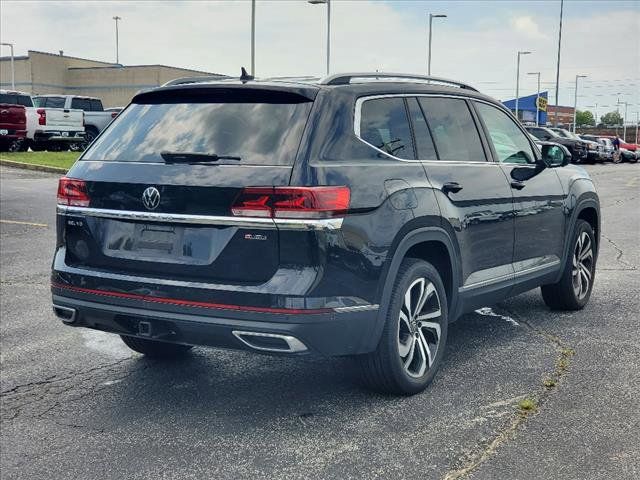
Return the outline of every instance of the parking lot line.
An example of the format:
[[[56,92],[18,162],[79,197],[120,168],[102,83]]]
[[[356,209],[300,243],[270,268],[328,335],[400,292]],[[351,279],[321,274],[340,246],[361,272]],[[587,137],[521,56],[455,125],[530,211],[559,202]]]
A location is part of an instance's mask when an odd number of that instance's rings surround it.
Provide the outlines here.
[[[25,225],[37,227],[43,227],[45,228],[49,226],[47,224],[31,222],[23,221],[12,220],[8,220],[0,219],[0,223],[9,224]]]

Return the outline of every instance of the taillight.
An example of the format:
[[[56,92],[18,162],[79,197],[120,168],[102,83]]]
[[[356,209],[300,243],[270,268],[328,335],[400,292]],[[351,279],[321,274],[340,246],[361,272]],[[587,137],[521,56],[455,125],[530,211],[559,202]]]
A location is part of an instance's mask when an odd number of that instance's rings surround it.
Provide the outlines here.
[[[319,187],[245,187],[236,198],[232,206],[232,213],[236,216],[249,216],[279,218],[327,218],[343,214],[348,210],[350,198],[350,189],[345,186],[323,186]]]
[[[87,192],[86,183],[82,180],[74,179],[65,177],[61,177],[59,181],[57,196],[57,202],[59,205],[80,206],[89,206],[90,200],[89,196]]]
[[[38,124],[41,125],[46,125],[46,110],[44,109],[37,109],[38,119]]]

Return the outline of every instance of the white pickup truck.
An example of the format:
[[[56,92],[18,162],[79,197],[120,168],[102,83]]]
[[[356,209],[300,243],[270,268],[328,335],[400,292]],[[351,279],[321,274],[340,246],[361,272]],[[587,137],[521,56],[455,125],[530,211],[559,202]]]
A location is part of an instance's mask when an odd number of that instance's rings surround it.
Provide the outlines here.
[[[109,112],[105,111],[101,100],[97,98],[91,97],[71,95],[41,95],[33,97],[36,105],[46,107],[55,105],[67,109],[78,109],[84,111],[85,139],[87,143],[91,143],[96,136],[117,116],[118,112]]]
[[[41,107],[35,106],[30,94],[18,91],[0,90],[0,103],[21,105],[26,108],[27,126],[26,140],[22,143],[21,148],[25,149],[31,147],[33,151],[66,149],[84,143],[84,135],[83,112],[79,109],[74,110],[55,107]]]

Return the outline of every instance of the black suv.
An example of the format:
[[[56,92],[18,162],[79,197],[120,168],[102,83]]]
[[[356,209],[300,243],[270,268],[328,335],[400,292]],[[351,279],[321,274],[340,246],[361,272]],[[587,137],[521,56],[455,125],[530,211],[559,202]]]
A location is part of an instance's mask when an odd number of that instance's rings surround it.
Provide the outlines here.
[[[566,136],[558,131],[562,129],[555,129],[544,127],[527,126],[526,128],[528,132],[540,140],[557,143],[563,145],[568,148],[571,153],[573,163],[583,163],[589,159],[589,142],[567,136]]]
[[[463,84],[440,79],[363,73],[335,75],[316,82],[235,80],[174,83],[139,94],[85,152],[58,186],[57,244],[52,273],[53,309],[63,323],[117,333],[130,348],[150,356],[177,356],[198,345],[294,355],[354,356],[362,367],[365,381],[378,390],[403,394],[419,392],[431,381],[444,355],[448,323],[473,310],[540,286],[545,302],[553,309],[581,309],[588,301],[594,281],[600,225],[599,201],[593,183],[582,168],[569,165],[562,148],[546,144],[541,152],[509,111],[496,101]]]

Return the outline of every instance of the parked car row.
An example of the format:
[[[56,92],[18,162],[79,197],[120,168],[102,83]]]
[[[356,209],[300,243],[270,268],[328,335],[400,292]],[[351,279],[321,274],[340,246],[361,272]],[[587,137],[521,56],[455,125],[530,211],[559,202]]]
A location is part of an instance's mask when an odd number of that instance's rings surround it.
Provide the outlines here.
[[[622,139],[618,138],[619,146],[618,151],[614,146],[614,142],[615,136],[599,135],[578,135],[562,128],[557,128],[537,126],[526,126],[527,131],[539,141],[544,142],[550,142],[565,146],[571,154],[573,163],[592,163],[610,161],[621,162],[619,161],[637,162],[640,157],[640,150],[637,145],[624,142]]]
[[[7,151],[26,151],[29,147],[34,151],[82,150],[118,115],[119,111],[105,111],[101,100],[96,98],[68,95],[48,95],[32,96],[28,93],[18,91],[0,90],[0,149]]]

